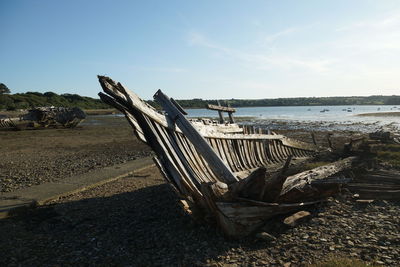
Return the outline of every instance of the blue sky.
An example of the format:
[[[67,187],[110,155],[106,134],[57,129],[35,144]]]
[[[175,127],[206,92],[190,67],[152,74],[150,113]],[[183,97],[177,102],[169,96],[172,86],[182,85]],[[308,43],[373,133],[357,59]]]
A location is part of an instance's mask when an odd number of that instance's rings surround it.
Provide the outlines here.
[[[280,97],[390,94],[400,94],[400,1],[381,0],[377,1],[360,0],[332,1],[307,0],[301,1],[171,1],[84,1],[38,0],[34,1],[0,0],[0,82],[5,83],[13,93],[31,91],[66,93],[74,93],[95,97],[100,90],[96,75],[105,74],[127,86],[143,98],[150,100],[158,87],[175,99],[201,98],[205,99],[224,98],[275,98]]]

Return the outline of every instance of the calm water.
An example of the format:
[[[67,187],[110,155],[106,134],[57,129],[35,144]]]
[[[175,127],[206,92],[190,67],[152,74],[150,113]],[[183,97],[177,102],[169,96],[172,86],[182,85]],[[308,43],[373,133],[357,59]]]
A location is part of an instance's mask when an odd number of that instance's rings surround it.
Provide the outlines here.
[[[398,131],[400,128],[400,117],[361,117],[355,115],[363,113],[390,112],[396,111],[400,112],[400,107],[395,106],[381,105],[361,106],[356,105],[352,106],[302,106],[280,107],[258,107],[236,108],[235,117],[253,117],[244,123],[248,123],[268,125],[272,128],[317,128],[320,130],[336,128],[337,129],[363,131],[372,131],[381,129],[385,130]],[[217,117],[217,112],[205,109],[186,109],[189,117]]]
[[[358,106],[301,106],[279,107],[258,107],[236,108],[235,117],[242,117],[239,124],[251,124],[256,125],[270,129],[301,129],[323,131],[329,130],[356,131],[370,132],[380,130],[385,130],[395,132],[400,132],[400,116],[396,117],[379,117],[375,116],[361,117],[355,115],[363,113],[389,112],[400,111],[400,107],[384,105],[378,106]],[[188,112],[188,117],[218,117],[217,111],[203,109],[184,109]],[[103,122],[96,120],[96,116],[89,116],[82,125],[97,124],[103,124]],[[106,117],[111,116],[124,116],[119,113],[114,115],[105,115]],[[325,110],[325,112],[320,111]]]

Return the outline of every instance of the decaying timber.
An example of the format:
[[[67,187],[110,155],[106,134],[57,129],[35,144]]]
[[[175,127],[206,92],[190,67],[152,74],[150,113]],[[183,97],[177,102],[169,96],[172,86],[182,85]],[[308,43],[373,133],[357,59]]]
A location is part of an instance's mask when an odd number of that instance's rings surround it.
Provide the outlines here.
[[[85,112],[79,108],[75,107],[74,108],[54,107],[40,107],[29,110],[27,113],[15,118],[10,118],[0,119],[0,128],[22,129],[31,128],[71,128],[75,127],[86,118]]]
[[[154,96],[165,112],[160,113],[122,85],[107,77],[99,76],[99,81],[105,93],[98,93],[102,100],[120,110],[126,117],[139,139],[147,143],[156,153],[155,161],[166,179],[176,190],[182,198],[187,209],[194,210],[208,218],[214,218],[220,227],[228,236],[235,237],[244,236],[254,231],[268,219],[276,215],[290,212],[318,202],[335,193],[349,179],[344,171],[350,168],[356,158],[347,158],[331,164],[295,174],[287,174],[288,165],[298,162],[302,162],[320,152],[320,148],[315,145],[294,140],[278,134],[251,129],[242,128],[232,122],[220,124],[202,120],[190,121],[186,119],[184,110],[172,99],[168,97],[159,90]],[[222,112],[233,112],[232,108],[225,111],[218,107],[211,107]]]

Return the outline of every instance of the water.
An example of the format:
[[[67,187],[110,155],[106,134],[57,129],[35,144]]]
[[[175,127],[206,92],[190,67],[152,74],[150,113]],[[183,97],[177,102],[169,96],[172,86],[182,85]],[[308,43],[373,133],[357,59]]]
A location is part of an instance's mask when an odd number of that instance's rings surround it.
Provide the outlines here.
[[[339,130],[362,131],[368,132],[379,130],[400,131],[400,116],[395,117],[361,116],[355,116],[358,114],[366,113],[389,112],[400,111],[400,107],[385,105],[354,105],[352,106],[317,106],[261,107],[254,107],[236,108],[235,117],[247,117],[243,123],[248,124],[268,125],[272,129],[298,129],[303,128],[318,130]],[[186,109],[189,117],[218,117],[217,112],[205,109]]]
[[[247,124],[259,126],[273,130],[284,129],[295,129],[319,131],[330,131],[334,130],[343,131],[352,131],[371,132],[381,130],[395,132],[400,132],[400,116],[395,117],[364,116],[355,116],[358,114],[367,113],[390,112],[400,112],[400,107],[384,105],[379,105],[362,106],[354,105],[352,106],[298,106],[264,107],[252,107],[236,108],[236,112],[234,115],[238,120],[240,124]],[[185,109],[189,117],[218,117],[217,111],[204,109]],[[102,115],[90,116],[80,125],[101,125],[105,123],[101,120],[97,120],[100,117],[124,116],[121,114],[113,114],[111,115]],[[329,111],[320,112],[327,109]]]

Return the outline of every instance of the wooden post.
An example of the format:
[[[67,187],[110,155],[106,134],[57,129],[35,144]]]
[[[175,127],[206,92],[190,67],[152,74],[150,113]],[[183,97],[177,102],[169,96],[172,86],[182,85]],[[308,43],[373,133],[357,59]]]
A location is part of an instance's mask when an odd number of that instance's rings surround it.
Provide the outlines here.
[[[316,141],[314,132],[311,132],[311,135],[314,146],[315,145],[317,144]]]
[[[332,135],[328,133],[327,135],[327,139],[329,148],[333,149],[332,143],[330,138],[331,136]]]
[[[224,123],[223,112],[227,112],[229,116],[229,119],[230,123],[234,123],[234,119],[232,113],[234,113],[236,110],[233,108],[229,107],[221,106],[219,101],[218,100],[218,105],[214,105],[210,104],[207,105],[207,109],[214,110],[218,111],[219,117],[219,119],[220,123]]]
[[[232,113],[233,112],[228,112],[230,123],[235,123]]]
[[[223,114],[221,110],[218,110],[219,118],[219,123],[223,124],[224,123],[224,119]],[[220,102],[218,101],[217,100],[218,106],[220,106]]]

